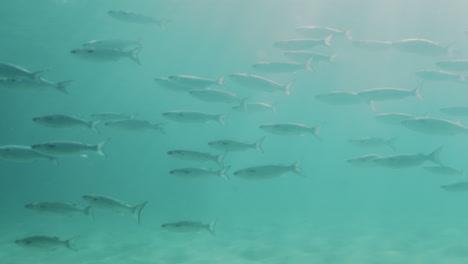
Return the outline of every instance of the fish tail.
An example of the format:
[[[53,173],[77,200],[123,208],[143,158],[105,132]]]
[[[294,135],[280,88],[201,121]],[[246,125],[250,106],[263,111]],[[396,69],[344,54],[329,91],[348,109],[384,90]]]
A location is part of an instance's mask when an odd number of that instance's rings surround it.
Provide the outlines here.
[[[398,137],[394,137],[390,139],[385,143],[394,151],[396,150],[395,143],[395,142]]]
[[[97,127],[102,121],[100,120],[94,120],[96,121],[91,121],[89,124],[89,128],[91,129],[98,134],[100,134],[100,132]]]
[[[96,146],[96,150],[97,154],[101,156],[106,157],[106,155],[104,151],[104,147],[110,140],[110,138],[108,138],[108,139],[100,143]]]
[[[329,62],[334,63],[337,56],[337,54],[336,54],[329,56],[329,60],[328,58]]]
[[[419,100],[423,100],[423,98],[420,92],[421,90],[422,85],[418,85],[413,91],[413,93]]]
[[[325,45],[330,47],[331,45],[330,41],[332,40],[333,36],[334,35],[330,35],[328,36],[323,40]]]
[[[91,217],[94,221],[94,214],[91,206],[89,206],[85,208],[83,212],[86,216]]]
[[[223,125],[225,125],[225,118],[229,116],[229,114],[222,114],[217,116],[217,121]]]
[[[307,71],[312,72],[314,71],[311,65],[313,61],[313,58],[309,58],[311,59],[308,59],[305,65]]]
[[[167,134],[164,128],[167,124],[168,123],[157,123],[152,125],[153,129],[154,129],[160,132],[165,135]]]
[[[352,40],[352,35],[351,37],[352,30],[346,30],[344,34],[346,39],[351,40]]]
[[[209,234],[214,235],[216,234],[215,230],[216,224],[216,220],[211,221],[207,226],[207,230],[211,233]]]
[[[139,57],[139,52],[141,51],[141,47],[140,46],[134,49],[129,51],[128,53],[128,57],[133,61],[139,65],[141,65]]]
[[[228,166],[226,167],[225,167],[221,169],[218,171],[218,175],[222,178],[226,180],[229,180],[229,178],[226,174],[226,173],[231,167],[232,166]]]
[[[244,99],[243,97],[240,101],[239,107],[242,111],[243,112],[247,112],[248,108],[247,110],[247,100],[250,98],[246,97]]]
[[[443,148],[443,146],[438,147],[435,151],[434,151],[428,155],[428,159],[440,165],[442,165],[442,163],[440,159],[440,154]]]
[[[68,95],[69,94],[67,89],[65,88],[73,81],[71,80],[66,80],[68,81],[64,81],[57,83],[57,85],[56,89],[61,92]]]
[[[47,70],[41,70],[43,71],[38,71],[31,73],[31,78],[35,80],[40,80],[40,79],[42,76],[43,75],[47,72],[49,71]]]
[[[262,145],[266,137],[262,137],[262,138],[258,140],[255,144],[256,151],[257,150],[261,152],[261,153],[265,153],[264,152]]]
[[[372,100],[367,102],[373,112],[374,112],[378,111],[376,109],[375,102]]]
[[[216,161],[218,165],[222,168],[224,167],[224,160],[227,153],[228,152],[224,152],[216,156]]]
[[[303,161],[299,160],[297,161],[293,164],[292,163],[291,167],[293,170],[293,172],[301,176],[304,176],[301,166]]]
[[[292,95],[291,94],[291,89],[295,82],[295,80],[293,80],[285,84],[285,94],[288,96]]]
[[[320,133],[322,126],[323,125],[318,125],[310,129],[313,131],[311,131],[314,136],[319,140],[322,141],[320,134]]]
[[[143,208],[144,208],[147,203],[146,201],[142,203],[132,207],[131,210],[132,214],[136,219],[138,224],[142,223],[141,222],[140,216],[141,218],[141,212]]]
[[[224,87],[224,83],[226,76],[223,76],[218,79],[218,83],[217,84],[222,87]]]
[[[78,250],[76,246],[76,242],[78,238],[79,237],[75,237],[65,241],[65,244],[66,248],[67,248],[73,251],[78,251]]]
[[[163,31],[167,30],[167,24],[171,21],[167,20],[160,20],[158,21],[157,21],[162,30],[165,30]]]

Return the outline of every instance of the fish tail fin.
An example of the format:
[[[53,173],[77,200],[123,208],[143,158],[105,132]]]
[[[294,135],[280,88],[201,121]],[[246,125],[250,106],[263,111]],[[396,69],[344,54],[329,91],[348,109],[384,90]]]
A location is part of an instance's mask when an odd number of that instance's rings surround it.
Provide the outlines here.
[[[352,30],[346,30],[344,34],[346,39],[351,40],[352,40],[352,35],[351,37]]]
[[[224,83],[226,76],[222,76],[222,77],[218,79],[218,83],[217,84],[222,87],[224,87]]]
[[[139,57],[139,54],[141,50],[141,46],[138,47],[134,49],[129,51],[128,53],[128,57],[133,61],[139,65],[141,65]]]
[[[168,123],[155,123],[157,124],[153,124],[152,127],[154,130],[158,131],[163,134],[165,135],[167,134],[164,128],[167,124]]]
[[[332,40],[333,36],[334,35],[330,35],[328,36],[323,40],[325,45],[330,47],[331,45],[330,41]]]
[[[100,134],[100,132],[97,127],[102,121],[103,120],[94,120],[96,121],[91,121],[88,126],[89,126],[89,128],[98,134]]]
[[[438,147],[438,148],[428,155],[428,159],[440,165],[442,165],[442,163],[440,159],[440,154],[443,148],[443,146],[442,146]]]
[[[329,56],[329,60],[328,58],[329,62],[334,63],[337,56],[337,54],[336,54]]]
[[[222,178],[226,180],[229,180],[229,178],[226,174],[226,173],[231,167],[232,166],[228,166],[226,167],[225,167],[221,169],[218,171],[218,175]]]
[[[255,141],[255,146],[256,150],[261,151],[259,152],[264,153],[264,151],[262,145],[266,137],[265,136],[261,138],[256,142]]]
[[[388,146],[394,151],[396,150],[395,143],[395,142],[398,138],[399,137],[394,137],[390,139],[386,142],[387,146]]]
[[[222,168],[224,167],[224,160],[227,153],[228,152],[223,152],[216,156],[216,161],[218,165]]]
[[[78,251],[78,249],[76,245],[76,241],[78,240],[78,237],[74,237],[74,238],[69,239],[65,241],[65,246],[69,249],[73,251]]]
[[[43,70],[34,72],[31,74],[32,78],[32,79],[36,80],[40,80],[40,79],[42,76],[43,75],[47,72],[49,71],[47,70]]]
[[[313,58],[309,58],[311,59],[308,59],[305,65],[307,71],[312,72],[314,71],[311,65],[313,61]]]
[[[227,125],[225,123],[225,118],[229,116],[229,114],[222,114],[217,116],[217,121],[223,125]]]
[[[301,166],[302,164],[302,160],[299,160],[295,162],[295,163],[291,165],[291,167],[293,170],[293,172],[301,176],[304,176]]]
[[[96,147],[97,154],[101,156],[106,157],[106,155],[104,151],[104,147],[110,140],[110,138],[108,138],[108,139],[98,144]]]
[[[61,92],[68,95],[69,94],[67,89],[65,88],[73,81],[71,80],[66,80],[68,81],[64,81],[57,83],[56,89]]]
[[[85,208],[83,212],[86,216],[91,217],[94,221],[94,214],[91,206],[89,206]]]
[[[319,140],[322,141],[322,139],[320,135],[320,132],[323,125],[321,124],[319,125],[318,125],[314,127],[311,128],[311,131],[314,136]]]
[[[372,99],[371,101],[368,101],[368,103],[370,107],[373,112],[377,112],[376,108],[375,103]]]
[[[418,85],[414,90],[413,88],[413,93],[419,100],[423,100],[423,98],[420,92],[421,88],[421,85]]]
[[[295,82],[295,80],[291,80],[290,82],[286,83],[284,87],[285,87],[285,94],[288,96],[292,95],[291,94],[291,89]]]
[[[207,230],[211,233],[209,234],[214,235],[216,234],[215,230],[216,224],[216,220],[211,221],[207,226]]]
[[[167,20],[159,20],[158,23],[162,30],[165,30],[163,31],[167,30],[167,24],[171,21]]]
[[[247,110],[247,101],[249,98],[250,97],[245,97],[241,99],[240,102],[239,106],[238,106],[240,110],[241,108],[242,112],[247,112],[248,108]]]
[[[142,223],[141,222],[141,212],[142,210],[148,202],[146,202],[146,201],[142,203],[132,207],[131,210],[132,214],[136,219],[138,224]]]

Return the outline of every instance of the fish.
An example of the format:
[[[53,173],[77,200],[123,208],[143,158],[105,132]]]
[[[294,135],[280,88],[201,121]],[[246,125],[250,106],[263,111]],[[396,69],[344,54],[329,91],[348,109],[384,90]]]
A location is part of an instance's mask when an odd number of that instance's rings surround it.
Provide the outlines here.
[[[468,134],[468,127],[463,126],[458,122],[453,122],[448,120],[435,118],[425,117],[417,117],[415,118],[401,121],[401,124],[406,127],[417,132],[428,134],[447,135]]]
[[[393,42],[392,47],[399,51],[422,55],[434,56],[438,56],[451,55],[453,50],[448,46],[443,46],[440,44],[431,40],[414,38],[405,39]]]
[[[136,48],[128,51],[124,51],[119,49],[115,49],[93,48],[88,48],[74,49],[69,52],[81,58],[92,61],[101,62],[117,61],[123,58],[127,58],[139,65],[141,65],[139,57],[139,53],[141,50],[141,46]]]
[[[106,157],[104,150],[104,146],[108,143],[109,139],[96,145],[91,145],[79,142],[65,141],[48,142],[44,143],[36,144],[31,146],[31,149],[41,154],[50,156],[54,157],[77,156],[87,157],[86,153],[90,152],[94,152],[101,156]]]
[[[189,86],[185,86],[178,83],[173,82],[167,77],[161,77],[159,78],[154,78],[154,80],[158,85],[163,87],[169,90],[176,92],[187,92],[193,89],[193,87]]]
[[[441,108],[439,109],[442,113],[454,116],[468,116],[468,107],[444,107],[446,108]]]
[[[360,167],[372,167],[377,166],[372,161],[378,158],[381,158],[382,156],[375,154],[368,154],[366,155],[365,155],[349,159],[346,161],[352,165]]]
[[[248,180],[262,180],[275,178],[280,177],[287,173],[294,173],[301,176],[305,176],[304,175],[301,168],[301,161],[298,161],[293,164],[288,166],[282,165],[267,165],[250,167],[236,171],[234,175],[240,178]]]
[[[215,176],[220,177],[226,180],[229,180],[229,178],[226,174],[226,171],[231,168],[229,167],[222,168],[218,170],[213,170],[206,168],[201,168],[187,167],[189,168],[184,168],[172,170],[169,173],[172,175],[185,179],[196,179],[207,178]]]
[[[363,147],[372,147],[387,146],[391,148],[392,150],[396,150],[395,149],[394,143],[397,138],[398,137],[394,137],[390,139],[379,138],[373,137],[364,137],[360,138],[356,138],[350,139],[347,141],[354,146]]]
[[[238,141],[230,140],[219,140],[208,142],[208,146],[209,146],[217,150],[225,152],[237,152],[246,151],[252,149],[254,149],[258,151],[263,153],[264,151],[262,145],[266,137],[263,137],[253,143],[247,143]]]
[[[15,243],[20,246],[27,248],[42,250],[54,250],[58,248],[63,247],[67,248],[73,251],[77,251],[73,243],[75,239],[74,238],[67,240],[61,240],[57,237],[45,236],[40,235],[38,236],[32,236],[21,239],[15,240]]]
[[[195,111],[169,111],[162,114],[164,117],[177,122],[184,123],[205,123],[209,121],[216,121],[223,125],[225,125],[225,121],[223,120],[229,115],[227,114],[220,114],[218,115],[201,112]]]
[[[432,174],[448,176],[458,176],[462,177],[466,175],[467,171],[465,170],[459,170],[451,167],[439,165],[435,166],[424,166],[423,168],[427,171],[432,173]]]
[[[334,63],[334,61],[337,55],[327,55],[319,53],[307,51],[287,51],[283,53],[285,57],[300,63],[305,63],[310,60],[312,59],[313,62],[316,62],[327,61],[331,63]]]
[[[296,28],[296,32],[300,33],[306,37],[319,37],[334,36],[332,37],[339,36],[343,36],[348,39],[350,40],[352,39],[350,30],[344,31],[337,29],[329,27],[313,26],[302,26]]]
[[[129,11],[117,10],[108,10],[108,15],[118,20],[129,23],[144,24],[154,24],[159,26],[164,30],[166,30],[166,25],[168,21],[156,19],[150,16],[145,15]]]
[[[305,50],[313,48],[317,46],[326,46],[330,47],[331,46],[330,42],[334,35],[330,35],[323,39],[293,39],[282,41],[278,41],[274,42],[273,46],[280,49],[290,51],[298,51]]]
[[[374,51],[386,51],[391,49],[392,47],[392,42],[388,41],[367,40],[353,40],[352,43],[353,46],[361,49],[363,50],[376,52]]]
[[[142,47],[142,45],[141,41],[137,40],[112,39],[105,39],[101,40],[95,40],[89,41],[83,44],[82,47],[86,49],[109,49],[124,50],[129,48]]]
[[[132,115],[129,115],[120,113],[108,112],[101,112],[103,113],[99,113],[91,114],[90,117],[97,120],[104,121],[116,121],[133,119],[136,116]]]
[[[136,220],[139,225],[141,222],[141,212],[147,203],[146,201],[141,203],[134,206],[130,206],[130,205],[124,202],[110,197],[99,195],[94,195],[88,194],[81,197],[87,202],[94,208],[102,209],[107,210],[113,211],[119,213],[125,213],[132,214]]]
[[[467,192],[468,190],[468,181],[464,181],[455,183],[452,184],[442,185],[441,188],[447,191],[456,192]]]
[[[436,66],[444,70],[448,71],[452,71],[463,72],[468,71],[468,60],[449,60],[445,61],[440,61],[436,63]]]
[[[206,230],[212,235],[215,235],[215,231],[216,221],[214,220],[209,223],[205,224],[205,223],[190,221],[183,221],[167,223],[161,225],[161,227],[169,231],[176,232],[184,232],[182,233],[191,232],[197,232],[201,231]]]
[[[422,70],[416,72],[416,76],[420,78],[424,81],[447,81],[466,84],[466,81],[463,75],[461,75],[449,72],[436,70]]]
[[[420,93],[421,85],[412,90],[407,90],[399,88],[376,88],[367,90],[357,93],[365,102],[369,104],[374,112],[376,111],[374,103],[376,101],[381,101],[394,100],[403,99],[407,97],[414,96],[421,100],[423,99]]]
[[[29,91],[41,91],[46,90],[52,88],[60,92],[65,94],[69,94],[66,88],[73,81],[69,80],[60,82],[55,82],[47,80],[40,77],[35,79],[25,78],[0,78],[0,86],[6,89],[10,89],[18,91],[28,90]]]
[[[375,116],[376,120],[383,123],[391,125],[401,125],[401,122],[404,120],[416,118],[416,116],[411,114],[401,113],[382,113],[384,114],[379,114]]]
[[[436,148],[436,150],[429,154],[402,154],[386,156],[379,157],[372,160],[373,163],[378,166],[397,169],[404,168],[408,168],[418,166],[427,161],[430,161],[437,164],[442,165],[440,158],[440,152],[442,151],[442,147]]]
[[[276,92],[282,92],[289,96],[291,93],[290,91],[295,82],[295,79],[285,84],[281,84],[261,76],[245,73],[234,73],[226,76],[221,79],[221,84],[225,85],[224,84],[224,79],[228,78],[232,80],[238,84],[250,89],[258,91],[273,93]]]
[[[194,76],[184,75],[172,75],[167,77],[168,80],[173,83],[182,86],[186,87],[190,87],[190,90],[195,89],[202,89],[207,88],[211,86],[222,86],[222,76],[221,78],[217,80],[198,77]]]
[[[25,78],[34,80],[38,80],[46,71],[42,70],[42,71],[31,72],[19,66],[12,64],[8,63],[0,62],[0,78],[11,79],[18,79]]]
[[[73,215],[79,215],[92,216],[92,207],[90,206],[83,208],[76,206],[78,205],[59,202],[37,202],[35,203],[26,204],[24,208],[40,213],[47,214],[64,216]]]
[[[268,104],[266,103],[258,102],[255,102],[251,103],[244,103],[244,105],[241,104],[237,106],[233,106],[232,109],[239,112],[253,113],[254,112],[276,112],[276,107],[273,105]]]
[[[293,136],[302,136],[306,134],[312,134],[318,139],[320,139],[320,135],[321,125],[319,125],[314,127],[310,127],[303,124],[291,123],[269,123],[261,125],[260,124],[259,128],[270,133],[278,135]]]
[[[111,128],[126,131],[155,131],[159,132],[163,134],[167,134],[166,133],[164,129],[165,123],[155,123],[153,124],[148,121],[143,120],[131,119],[127,119],[123,120],[118,120],[105,122],[104,125]]]
[[[168,155],[174,158],[181,160],[191,161],[204,162],[210,161],[214,162],[220,166],[221,167],[223,167],[223,162],[226,155],[226,153],[225,152],[218,155],[212,155],[212,154],[195,151],[183,150],[172,150],[167,152]]]
[[[306,70],[312,73],[313,69],[311,66],[312,60],[311,58],[309,61],[304,64],[304,63],[282,62],[259,62],[251,66],[255,69],[262,72],[271,73],[292,73],[303,70]]]
[[[35,151],[29,146],[13,145],[5,145],[0,147],[0,158],[7,161],[20,162],[25,162],[27,163],[45,159],[53,162],[57,165],[57,160],[51,156],[42,154]]]
[[[346,105],[359,104],[363,102],[363,98],[357,95],[359,94],[354,92],[340,91],[334,91],[332,92],[324,93],[316,95],[315,99],[321,102],[334,105]]]
[[[245,100],[232,93],[222,90],[209,88],[206,88],[202,89],[194,89],[189,91],[189,94],[194,97],[200,100],[207,102],[217,103],[236,104],[242,104]]]
[[[99,134],[100,133],[96,126],[102,122],[98,120],[94,121],[86,121],[73,116],[63,115],[60,114],[56,115],[50,115],[38,117],[33,118],[32,121],[46,127],[53,128],[71,128],[82,127],[90,129],[95,132]]]

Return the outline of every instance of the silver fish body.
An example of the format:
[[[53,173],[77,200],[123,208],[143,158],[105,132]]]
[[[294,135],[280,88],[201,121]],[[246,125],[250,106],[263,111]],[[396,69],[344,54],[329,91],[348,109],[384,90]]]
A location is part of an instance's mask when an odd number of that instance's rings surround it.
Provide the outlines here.
[[[56,161],[54,157],[36,152],[30,146],[10,145],[6,145],[4,146],[0,146],[0,159],[16,162],[32,162],[45,159],[50,160],[56,163]]]
[[[148,202],[144,202],[134,206],[130,206],[130,205],[122,201],[109,197],[101,195],[83,195],[82,198],[89,203],[89,205],[95,208],[113,211],[119,213],[125,213],[133,215],[139,225],[141,221],[141,212],[147,203]]]
[[[215,229],[216,221],[213,221],[209,223],[204,223],[192,221],[181,221],[177,222],[174,222],[162,224],[161,227],[169,231],[176,232],[186,233],[189,232],[197,232],[205,230],[209,232],[210,234],[214,235],[215,233]]]
[[[79,156],[86,156],[87,153],[92,152],[104,157],[106,156],[104,152],[104,147],[109,140],[107,140],[95,145],[91,145],[79,142],[65,141],[49,142],[32,145],[31,148],[38,153],[54,157]]]
[[[258,166],[250,167],[236,171],[234,175],[240,178],[248,180],[262,180],[275,178],[280,177],[287,173],[294,173],[298,175],[303,176],[301,168],[301,162],[299,161],[289,166],[281,165],[270,165]]]
[[[228,78],[238,84],[250,89],[258,91],[273,93],[276,92],[282,92],[286,94],[286,95],[290,95],[290,91],[295,81],[292,81],[285,84],[281,84],[261,76],[245,73],[234,73],[229,75],[222,79],[223,83],[226,78]]]
[[[97,126],[102,121],[86,121],[79,118],[73,116],[63,115],[48,115],[46,116],[36,117],[31,120],[43,126],[53,128],[86,128],[90,129],[99,134]]]
[[[32,203],[25,205],[25,208],[39,213],[45,214],[65,216],[72,215],[83,215],[87,216],[92,215],[92,207],[90,206],[83,208],[76,206],[78,205],[59,202],[35,202],[37,203]]]
[[[205,123],[209,121],[215,121],[223,125],[225,125],[225,123],[224,118],[228,115],[226,114],[222,114],[218,115],[206,113],[205,112],[193,111],[168,111],[170,112],[165,112],[162,114],[164,117],[177,122],[182,123]]]
[[[220,151],[227,152],[239,152],[246,151],[250,149],[254,149],[263,153],[263,149],[262,145],[264,141],[265,137],[263,137],[257,141],[253,143],[247,143],[238,141],[230,140],[220,140],[208,142],[209,146]]]

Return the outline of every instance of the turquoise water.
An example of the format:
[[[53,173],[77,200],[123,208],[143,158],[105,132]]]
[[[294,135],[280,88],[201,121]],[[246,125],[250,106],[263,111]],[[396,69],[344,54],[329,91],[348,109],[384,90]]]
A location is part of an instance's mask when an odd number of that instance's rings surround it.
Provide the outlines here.
[[[443,145],[441,159],[444,165],[466,170],[466,135],[434,135],[416,132],[401,126],[391,126],[375,121],[375,114],[398,112],[457,121],[461,118],[442,114],[438,108],[466,105],[468,93],[466,84],[451,82],[425,82],[421,92],[423,101],[414,97],[375,103],[376,113],[365,103],[353,105],[331,105],[315,100],[316,95],[333,91],[357,92],[378,87],[396,87],[411,90],[421,83],[414,73],[420,70],[438,70],[435,63],[442,60],[466,58],[466,3],[462,1],[381,1],[374,3],[363,1],[238,1],[189,0],[157,1],[64,0],[21,1],[4,0],[0,10],[2,39],[2,62],[18,65],[31,71],[48,70],[42,77],[54,81],[72,80],[66,95],[52,89],[37,91],[0,90],[2,124],[0,145],[30,145],[50,141],[65,140],[96,144],[111,138],[105,147],[106,159],[91,152],[88,157],[58,157],[56,165],[46,159],[26,164],[0,160],[0,203],[3,213],[0,219],[0,263],[71,263],[90,264],[121,263],[435,263],[465,263],[468,259],[466,193],[445,192],[440,186],[461,181],[463,177],[431,174],[423,168],[431,163],[405,169],[355,167],[345,161],[366,154],[383,155],[429,153]],[[272,44],[276,41],[302,37],[294,28],[307,25],[325,26],[351,31],[353,40],[396,41],[409,38],[429,39],[455,50],[454,56],[424,56],[392,50],[373,52],[355,48],[350,40],[340,37],[332,38],[331,47],[318,47],[311,50],[337,56],[334,63],[313,63],[314,72],[270,74],[257,71],[251,65],[263,61],[290,61]],[[241,113],[231,110],[232,105],[207,103],[157,85],[153,78],[175,75],[188,75],[217,79],[232,73],[253,73],[283,83],[296,80],[290,95],[253,91],[227,80],[224,89],[241,97],[277,106],[277,112]],[[183,161],[168,157],[167,150],[182,149],[218,153],[207,145],[210,140],[229,139],[252,143],[265,135],[264,154],[254,150],[227,154],[224,164],[228,167],[229,182],[217,177],[188,181],[171,175],[168,171],[186,167],[209,167],[216,169],[214,164]],[[62,113],[89,120],[89,114],[118,111],[154,123],[166,123],[165,134],[152,131],[119,131],[100,124],[100,135],[86,129],[56,129],[42,126],[32,121],[35,117]],[[140,226],[130,214],[94,209],[95,219],[84,216],[53,216],[38,214],[24,208],[28,203],[53,201],[85,205],[84,194],[99,194],[125,201],[132,205],[148,201],[142,212]],[[119,39],[142,40],[141,67],[126,58],[113,62],[85,61],[69,52],[94,39]],[[290,173],[270,180],[250,181],[234,176],[235,171],[252,166],[275,164],[289,165],[301,160],[304,177]],[[164,118],[161,113],[174,110],[195,110],[218,114],[228,113],[225,127],[215,122],[185,124]],[[311,135],[297,136],[272,135],[258,128],[260,124],[289,122],[322,127],[320,141]],[[37,235],[56,236],[63,240],[75,238],[77,252],[61,247],[54,250],[36,250],[15,245],[15,240]],[[168,21],[166,31],[155,25],[126,23],[108,16],[108,10],[128,10]],[[206,223],[214,220],[217,224],[214,237],[205,231],[178,233],[161,228],[162,224],[180,221],[198,221]],[[368,136],[386,138],[397,137],[394,151],[386,146],[364,149],[348,144],[348,139]]]

